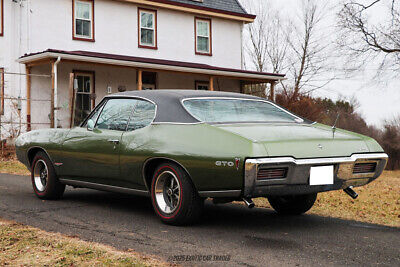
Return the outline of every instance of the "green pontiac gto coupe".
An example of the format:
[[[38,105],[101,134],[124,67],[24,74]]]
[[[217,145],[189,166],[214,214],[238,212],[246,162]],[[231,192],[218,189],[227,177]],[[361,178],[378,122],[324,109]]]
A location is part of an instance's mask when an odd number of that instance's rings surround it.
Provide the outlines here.
[[[358,196],[351,188],[364,185],[379,177],[385,168],[388,157],[376,141],[368,137],[305,120],[262,98],[233,93],[181,90],[158,90],[154,91],[132,91],[105,97],[80,126],[70,129],[47,129],[32,131],[22,135],[16,140],[17,158],[30,169],[33,188],[36,195],[43,199],[57,199],[62,197],[66,185],[110,191],[150,196],[156,213],[164,223],[179,225],[195,222],[200,216],[205,198],[213,198],[215,203],[224,203],[241,199],[250,207],[254,206],[251,197],[267,197],[272,206],[278,213],[299,214],[306,212],[313,206],[318,192],[343,189],[352,197]]]

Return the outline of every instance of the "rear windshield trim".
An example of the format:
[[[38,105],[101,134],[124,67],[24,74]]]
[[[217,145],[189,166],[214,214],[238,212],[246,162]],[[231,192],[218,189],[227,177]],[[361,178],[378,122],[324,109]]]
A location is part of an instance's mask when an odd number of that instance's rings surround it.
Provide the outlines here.
[[[181,103],[184,109],[193,117],[197,120],[205,123],[218,124],[225,124],[225,122],[211,122],[203,121],[196,117],[188,110],[184,104],[185,101],[192,100],[242,100],[247,101],[264,102],[270,104],[288,114],[294,117],[298,120],[299,120],[298,123],[305,123],[306,121],[302,118],[281,107],[278,105],[270,101],[261,99],[244,98],[238,97],[194,97],[190,98],[186,98],[181,100]],[[265,122],[260,121],[256,123],[275,123],[273,122]],[[242,122],[231,122],[227,124],[240,123],[244,123]],[[296,124],[296,121],[292,122]]]

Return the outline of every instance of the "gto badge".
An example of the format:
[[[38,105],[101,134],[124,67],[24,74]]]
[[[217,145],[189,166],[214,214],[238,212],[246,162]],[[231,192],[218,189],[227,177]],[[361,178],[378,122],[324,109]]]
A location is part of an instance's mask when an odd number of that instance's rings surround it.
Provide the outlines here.
[[[216,161],[215,164],[216,166],[223,167],[233,167],[235,166],[238,171],[240,163],[240,158],[235,158],[235,162],[229,161]]]
[[[234,163],[230,161],[216,161],[216,166],[232,167],[234,166]]]

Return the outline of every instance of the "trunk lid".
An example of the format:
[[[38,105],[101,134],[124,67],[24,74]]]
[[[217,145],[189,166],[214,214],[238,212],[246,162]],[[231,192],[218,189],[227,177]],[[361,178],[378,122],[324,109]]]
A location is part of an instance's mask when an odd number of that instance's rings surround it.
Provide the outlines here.
[[[297,124],[293,123],[287,124],[265,124],[255,123],[253,124],[241,124],[219,125],[213,125],[220,129],[243,137],[251,141],[255,144],[263,145],[267,151],[269,157],[274,157],[289,156],[297,158],[329,157],[348,156],[355,153],[364,153],[369,152],[368,147],[364,141],[362,135],[357,134],[338,129],[333,133],[331,127],[319,124]],[[257,154],[253,157],[261,157],[267,155],[260,155]]]

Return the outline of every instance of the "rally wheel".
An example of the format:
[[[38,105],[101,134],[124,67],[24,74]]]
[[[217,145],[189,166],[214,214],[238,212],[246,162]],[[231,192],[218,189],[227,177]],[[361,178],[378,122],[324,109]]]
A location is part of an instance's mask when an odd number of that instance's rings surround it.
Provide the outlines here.
[[[157,215],[164,223],[174,225],[183,225],[192,224],[198,221],[202,212],[204,201],[198,194],[189,176],[183,168],[173,163],[165,163],[158,166],[155,171],[152,180],[151,194],[153,207]]]
[[[40,151],[34,157],[32,166],[31,171],[31,176],[32,184],[35,195],[41,199],[57,199],[61,198],[65,190],[65,185],[60,183],[56,175],[53,164],[48,157],[44,152]]]

